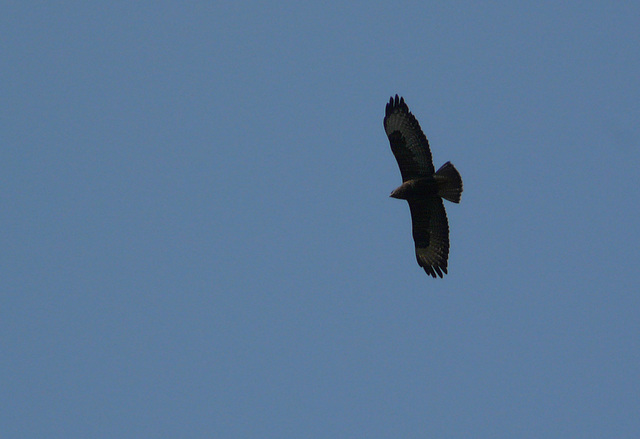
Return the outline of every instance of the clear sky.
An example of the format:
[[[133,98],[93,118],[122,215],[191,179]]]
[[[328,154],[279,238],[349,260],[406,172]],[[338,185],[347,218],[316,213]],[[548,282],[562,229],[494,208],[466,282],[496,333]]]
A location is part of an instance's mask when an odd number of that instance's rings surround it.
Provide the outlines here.
[[[1,10],[0,187],[1,199],[0,420],[1,438],[604,438],[640,438],[640,36],[640,3],[631,1],[445,2],[274,2],[270,1],[38,2],[7,1]],[[448,277],[430,279],[416,263],[407,203],[387,196],[402,181],[382,126],[385,104],[396,92],[404,97],[430,140],[436,168],[450,159],[462,174],[465,188],[460,205],[446,204],[452,234]]]

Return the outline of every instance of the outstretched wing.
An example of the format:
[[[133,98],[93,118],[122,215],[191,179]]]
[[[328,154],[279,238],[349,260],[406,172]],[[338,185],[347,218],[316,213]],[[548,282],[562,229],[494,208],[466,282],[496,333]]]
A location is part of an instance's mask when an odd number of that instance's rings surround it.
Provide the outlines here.
[[[435,172],[428,142],[417,120],[409,110],[402,97],[395,95],[386,106],[386,112],[384,120],[384,127],[390,142],[392,151],[398,163],[402,176],[403,182],[419,177],[432,176]]]
[[[415,246],[417,262],[427,273],[435,278],[436,276],[443,277],[443,273],[447,274],[447,262],[449,250],[449,231],[446,213],[441,197],[430,197],[420,200],[409,200],[412,221],[413,235]]]

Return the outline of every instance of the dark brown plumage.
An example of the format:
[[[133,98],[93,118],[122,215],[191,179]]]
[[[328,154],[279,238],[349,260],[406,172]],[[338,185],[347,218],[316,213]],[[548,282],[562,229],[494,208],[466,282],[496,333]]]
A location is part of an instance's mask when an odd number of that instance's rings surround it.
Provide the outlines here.
[[[462,188],[462,181],[459,173],[451,163],[447,162],[436,172],[434,168],[428,142],[417,121],[406,105],[403,98],[396,95],[386,106],[384,125],[385,131],[389,139],[392,151],[398,163],[404,183],[391,193],[391,197],[408,200],[412,221],[412,231],[415,244],[416,258],[419,265],[424,268],[425,272],[435,278],[447,273],[447,267],[449,248],[449,231],[447,218],[442,198],[459,204]]]

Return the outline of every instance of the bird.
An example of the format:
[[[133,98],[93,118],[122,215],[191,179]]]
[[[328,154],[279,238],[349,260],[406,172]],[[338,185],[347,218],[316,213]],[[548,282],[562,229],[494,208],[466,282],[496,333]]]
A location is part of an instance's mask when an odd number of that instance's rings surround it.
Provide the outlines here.
[[[412,231],[417,262],[427,274],[435,278],[448,273],[447,269],[449,249],[449,227],[443,199],[459,204],[463,187],[461,176],[452,163],[448,161],[435,171],[428,141],[417,120],[410,111],[403,98],[396,95],[387,102],[383,123],[391,148],[399,167],[403,184],[390,193],[390,197],[408,201],[412,223]]]

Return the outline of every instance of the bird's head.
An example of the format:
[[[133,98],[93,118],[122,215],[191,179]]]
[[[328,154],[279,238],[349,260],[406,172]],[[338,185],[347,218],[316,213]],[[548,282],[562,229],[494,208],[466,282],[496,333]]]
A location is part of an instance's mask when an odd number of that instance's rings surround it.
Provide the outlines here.
[[[398,199],[407,199],[408,184],[403,184],[391,192],[390,197]]]

